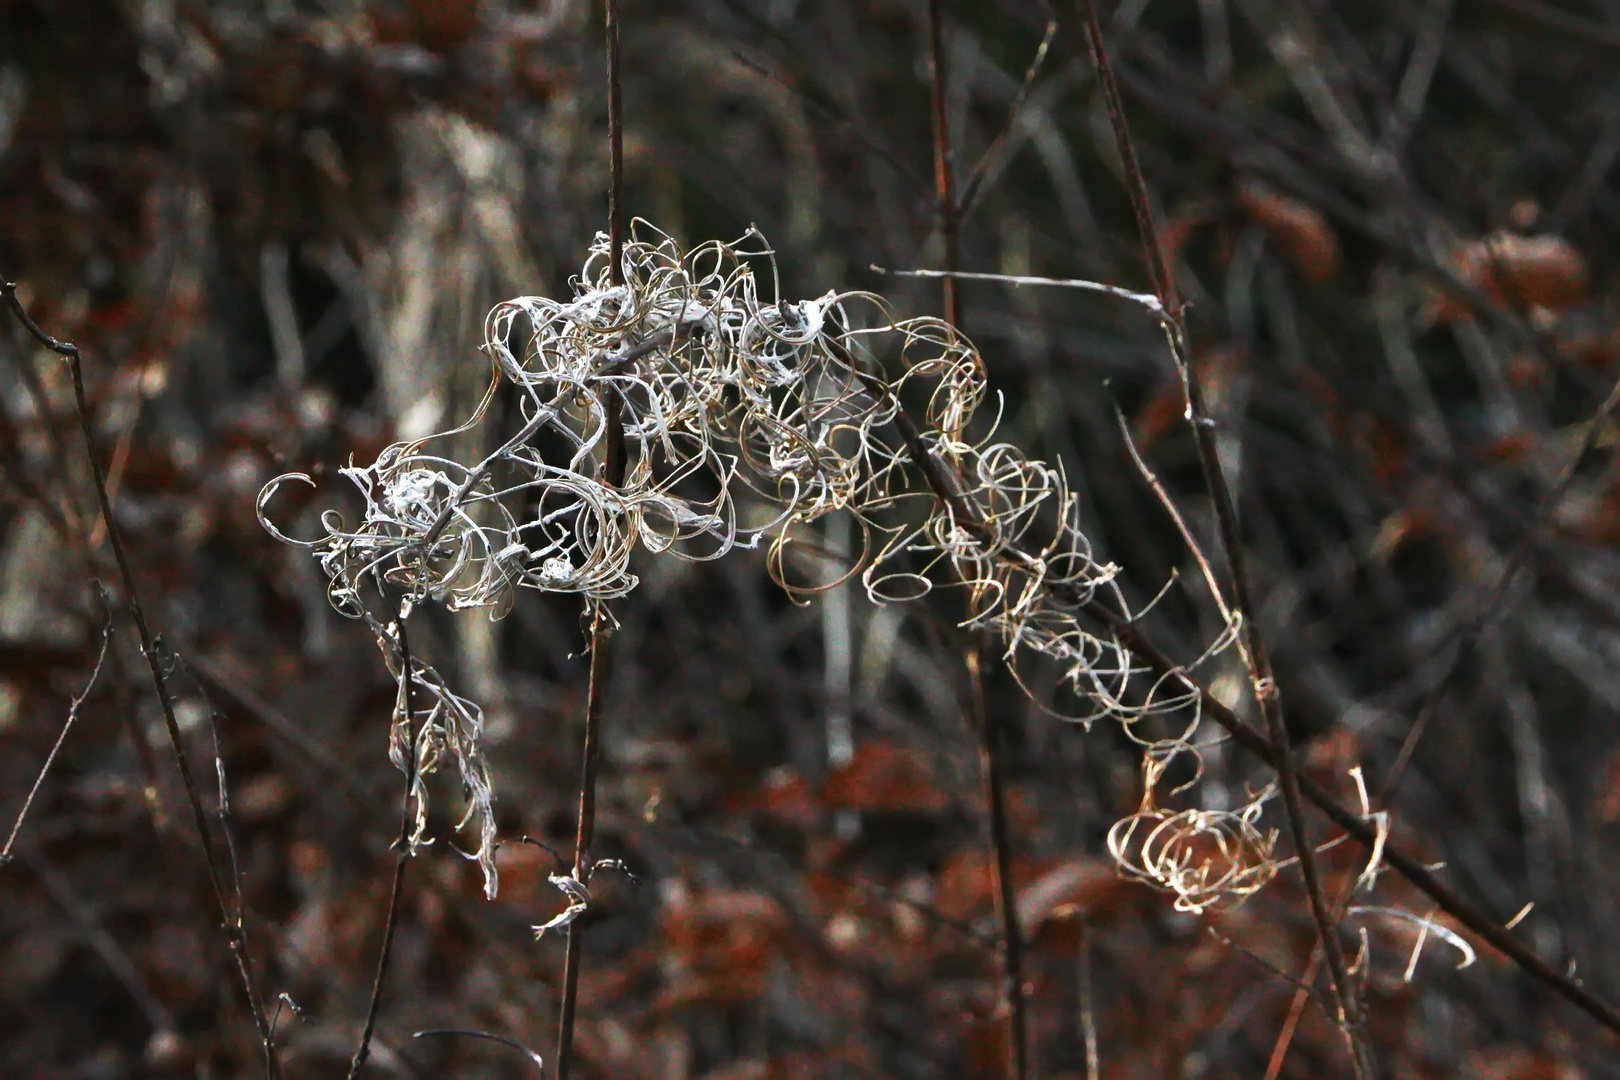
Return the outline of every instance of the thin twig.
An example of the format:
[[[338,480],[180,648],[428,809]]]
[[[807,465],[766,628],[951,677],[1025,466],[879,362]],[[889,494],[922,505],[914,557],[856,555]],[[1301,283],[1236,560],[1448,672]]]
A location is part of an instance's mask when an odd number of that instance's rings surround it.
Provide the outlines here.
[[[1193,535],[1183,516],[1158,477],[1149,467],[1139,452],[1123,414],[1116,401],[1113,406],[1122,439],[1135,466],[1159,499],[1189,551],[1193,555],[1208,588],[1226,625],[1232,624],[1233,615],[1228,606],[1208,559]]]
[[[1010,838],[1006,808],[1005,773],[1000,724],[990,716],[985,704],[979,648],[970,644],[963,657],[969,678],[969,695],[972,718],[981,742],[981,767],[989,813],[994,862],[996,907],[1002,930],[1003,997],[1008,1009],[1010,1074],[1020,1080],[1029,1076],[1028,1027],[1023,968],[1023,939],[1011,867]]]
[[[465,1037],[481,1039],[505,1045],[526,1055],[532,1061],[541,1077],[545,1075],[544,1063],[541,1055],[516,1040],[497,1034],[469,1029],[430,1029],[413,1032],[413,1038],[432,1037]]]
[[[591,654],[573,875],[577,881],[585,881],[590,868],[590,849],[594,839],[601,716],[610,666],[609,645],[612,621],[604,602],[590,602]],[[623,284],[622,258],[624,227],[621,60],[618,0],[605,0],[605,26],[607,62],[610,181],[608,205],[610,249],[610,283]],[[574,1032],[578,1000],[578,985],[584,942],[584,925],[578,918],[568,924],[556,1059],[557,1080],[568,1080],[572,1066]],[[618,393],[606,395],[605,480],[614,488],[623,485],[628,464],[622,414],[623,400]]]
[[[412,855],[411,832],[412,819],[411,806],[417,780],[418,758],[418,734],[412,702],[413,663],[405,624],[409,610],[408,601],[402,608],[394,624],[395,636],[400,655],[401,686],[398,708],[402,713],[408,736],[408,762],[400,813],[400,832],[396,842],[397,856],[383,938],[363,1031],[347,1075],[350,1080],[358,1076],[368,1057],[399,916],[406,868]]]
[[[609,642],[611,635],[611,618],[603,602],[594,602],[592,606],[591,637],[591,658],[573,876],[576,881],[585,882],[590,868],[590,851],[594,838],[598,768],[600,761],[600,728],[603,703],[610,665]],[[577,1007],[578,983],[583,945],[583,923],[576,919],[566,925],[567,942],[556,1067],[558,1080],[567,1080],[572,1066],[572,1045]]]
[[[1311,973],[1308,967],[1306,976],[1302,977],[1293,976],[1257,953],[1219,932],[1214,926],[1210,925],[1205,928],[1211,937],[1243,956],[1277,980],[1293,987],[1299,992],[1314,997],[1318,993],[1310,984]]]
[[[277,1080],[281,1069],[274,1051],[267,1017],[260,999],[247,946],[242,896],[237,895],[234,913],[227,896],[225,877],[207,827],[207,818],[184,745],[182,735],[156,645],[145,615],[107,490],[105,475],[96,452],[82,370],[81,353],[75,344],[54,339],[31,318],[16,296],[16,283],[0,279],[0,290],[16,318],[40,344],[66,359],[69,368],[83,443],[91,468],[103,524],[112,549],[141,648],[164,719],[171,746],[203,850],[213,892],[262,1047],[266,1080]]]
[[[1445,671],[1421,699],[1396,758],[1376,799],[1379,805],[1386,807],[1393,801],[1420,740],[1461,670],[1464,659],[1472,652],[1506,600],[1512,581],[1528,560],[1530,554],[1576,476],[1595,453],[1608,418],[1620,404],[1620,378],[1616,379],[1608,394],[1584,426],[1579,446],[1566,462],[1530,526],[1521,535],[1497,579],[1473,618],[1453,637],[1457,647]],[[1304,998],[1297,994],[1274,1045],[1264,1080],[1276,1080],[1304,1008]],[[1341,918],[1356,884],[1352,879],[1334,907]],[[1313,952],[1304,977],[1308,984],[1322,959],[1319,949]],[[1502,928],[1511,931],[1522,912]]]
[[[972,719],[981,741],[981,766],[991,830],[997,909],[1002,932],[1000,945],[1003,964],[1002,996],[1007,1010],[1009,1043],[1008,1074],[1016,1080],[1026,1080],[1029,1074],[1026,1004],[1023,988],[1023,942],[1011,870],[1010,841],[1005,802],[1005,786],[999,728],[986,714],[978,645],[970,644],[964,652]],[[944,246],[944,273],[940,274],[943,319],[952,326],[959,324],[955,279],[959,266],[957,227],[960,206],[954,194],[953,173],[954,159],[946,111],[946,74],[939,0],[929,0],[926,25],[930,55],[932,119],[937,215]]]
[[[1300,986],[1291,1000],[1289,1011],[1274,1043],[1263,1080],[1277,1080],[1292,1040],[1308,1002],[1318,997],[1312,987],[1324,957],[1319,942],[1313,949],[1300,980]],[[1334,905],[1336,921],[1343,918],[1358,882],[1352,875],[1341,891]]]
[[[69,711],[63,726],[44,762],[20,809],[4,845],[0,850],[0,867],[11,861],[13,848],[28,812],[78,715],[79,709],[96,684],[106,658],[114,624],[110,601],[100,582],[92,582],[104,612],[104,623],[101,634],[101,642],[95,664],[83,691],[71,699]]]
[[[951,275],[959,265],[957,230],[958,206],[953,193],[953,153],[950,141],[945,99],[946,75],[939,0],[929,0],[927,15],[927,33],[930,56],[931,112],[933,131],[935,192],[938,222],[943,242],[946,275],[942,276],[943,319],[954,326],[958,323],[955,283]]]
[[[1079,935],[1078,948],[1079,954],[1078,973],[1079,1019],[1085,1054],[1087,1080],[1100,1080],[1100,1061],[1096,1020],[1094,1008],[1091,963],[1091,926],[1083,913],[1079,917]]]
[[[1022,285],[1071,288],[1101,293],[1140,304],[1148,308],[1162,318],[1163,309],[1157,296],[1136,292],[1117,286],[1080,279],[1056,279],[1047,277],[952,270],[892,270],[873,264],[868,268],[877,273],[898,277],[929,278],[984,281],[1011,285],[1015,287]]]
[[[1033,84],[1043,66],[1058,25],[1055,20],[1049,20],[1041,41],[1009,108],[1003,126],[982,155],[964,184],[956,203],[956,215],[958,222],[966,219],[975,207],[990,166],[1013,133]]]
[[[1522,943],[1472,903],[1438,880],[1423,862],[1408,855],[1387,840],[1382,850],[1384,862],[1470,931],[1517,964],[1523,970],[1583,1010],[1608,1029],[1620,1035],[1620,1012],[1576,981],[1551,968]],[[1094,600],[1083,603],[1083,611],[1111,630],[1134,655],[1159,675],[1177,675],[1199,695],[1201,708],[1233,737],[1234,742],[1276,768],[1273,746],[1264,734],[1247,724],[1152,643],[1135,624]],[[1378,844],[1378,830],[1373,822],[1343,806],[1309,776],[1297,776],[1300,793],[1368,851]]]
[[[898,889],[865,879],[852,879],[850,883],[857,889],[874,894],[891,903],[903,905],[929,921],[954,932],[976,947],[992,952],[997,950],[997,941],[990,935],[971,923],[948,915],[935,906],[908,896]]]
[[[1219,458],[1215,431],[1187,345],[1180,302],[1158,234],[1154,216],[1093,1],[1076,0],[1122,163],[1144,255],[1164,314],[1167,333],[1181,378],[1202,472],[1212,502],[1231,583],[1234,612],[1242,632],[1238,643],[1275,752],[1275,762],[1285,813],[1348,1041],[1357,1080],[1373,1080],[1378,1074],[1366,1033],[1365,1020],[1321,883],[1305,822],[1280,696],[1265,643],[1254,618],[1256,612],[1236,510]]]

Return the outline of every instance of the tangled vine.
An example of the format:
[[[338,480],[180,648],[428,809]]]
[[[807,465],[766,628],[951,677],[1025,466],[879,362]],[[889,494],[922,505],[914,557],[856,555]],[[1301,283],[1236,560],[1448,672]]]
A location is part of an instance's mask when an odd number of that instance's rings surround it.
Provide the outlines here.
[[[623,250],[623,285],[611,285],[607,236],[598,235],[569,301],[523,296],[498,305],[487,319],[484,349],[495,371],[488,391],[464,425],[386,448],[371,465],[343,468],[365,504],[356,526],[327,509],[316,540],[291,539],[271,523],[266,506],[283,484],[310,476],[284,473],[263,487],[256,506],[265,529],[318,558],[338,612],[367,622],[393,668],[399,660],[383,620],[366,608],[364,585],[403,594],[407,605],[429,602],[505,615],[519,587],[607,600],[628,595],[639,582],[631,567],[634,548],[702,561],[765,545],[770,575],[797,601],[856,577],[876,604],[918,599],[941,585],[961,586],[967,599],[966,629],[994,634],[1014,675],[1029,654],[1052,660],[1078,708],[1059,713],[1074,721],[1116,718],[1146,752],[1149,795],[1123,835],[1150,830],[1150,855],[1115,850],[1124,868],[1200,909],[1218,895],[1245,895],[1270,875],[1270,846],[1252,838],[1254,810],[1171,816],[1153,808],[1151,793],[1167,761],[1191,748],[1201,700],[1191,681],[1174,673],[1142,686],[1128,649],[1082,624],[1079,610],[1099,597],[1126,613],[1115,566],[1095,560],[1063,471],[995,438],[995,422],[973,424],[987,393],[986,366],[971,341],[937,318],[895,319],[883,297],[865,291],[833,292],[795,303],[779,296],[774,254],[758,231],[684,252],[674,240],[639,220]],[[432,669],[413,661],[414,678],[432,707],[417,724],[418,776],[431,774],[447,753],[459,767],[489,895],[495,891],[493,811],[478,707],[452,694]],[[436,444],[488,421],[502,384],[512,387],[521,424],[492,453],[470,464],[434,450]],[[807,526],[839,511],[851,515],[861,541],[849,567],[806,581],[803,567],[827,565]],[[623,485],[607,482],[604,455],[612,422],[620,422],[628,461]],[[945,500],[919,476],[918,451],[936,458],[956,490]],[[1140,721],[1173,714],[1189,718],[1177,733],[1148,736]],[[1213,831],[1239,840],[1216,845],[1216,869],[1193,837]],[[411,727],[396,721],[391,754],[403,769]],[[924,403],[910,440],[900,433],[907,399]],[[426,788],[417,786],[418,822],[425,817]],[[1204,658],[1232,641],[1231,626]]]

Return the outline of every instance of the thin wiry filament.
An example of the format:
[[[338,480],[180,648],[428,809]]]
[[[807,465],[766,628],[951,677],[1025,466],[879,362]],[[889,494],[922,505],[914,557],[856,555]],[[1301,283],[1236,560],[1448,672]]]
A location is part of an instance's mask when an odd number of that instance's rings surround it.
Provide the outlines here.
[[[1083,626],[1079,609],[1099,597],[1123,612],[1115,565],[1098,561],[1081,526],[1079,504],[1062,471],[994,438],[995,421],[974,421],[988,393],[984,363],[971,341],[937,318],[896,319],[881,296],[840,291],[794,302],[776,295],[774,254],[757,231],[683,252],[674,240],[638,220],[623,250],[622,285],[610,283],[607,236],[599,235],[568,300],[521,296],[498,305],[487,318],[484,348],[494,371],[490,389],[463,426],[388,448],[371,465],[342,468],[364,502],[357,524],[329,509],[315,540],[287,538],[270,521],[265,507],[282,484],[311,478],[289,473],[271,481],[259,495],[259,518],[277,538],[306,548],[320,561],[337,611],[375,623],[364,602],[364,586],[404,593],[407,600],[506,614],[519,587],[609,601],[636,588],[630,557],[636,547],[698,561],[764,545],[772,578],[800,602],[839,582],[799,580],[790,556],[811,523],[836,512],[851,515],[858,540],[855,574],[876,604],[917,599],[941,583],[961,587],[968,601],[964,627],[996,635],[1009,665],[1034,654],[1055,662],[1064,688],[1083,705],[1073,720],[1119,719],[1153,759],[1190,751],[1200,696],[1180,675],[1145,682],[1124,646]],[[482,717],[423,670],[430,754],[419,763],[425,776],[446,752],[459,760],[486,838],[479,850],[493,889],[487,780],[478,743]],[[467,464],[433,448],[484,422],[502,385],[515,396],[521,423],[484,459]],[[924,402],[921,444],[960,480],[960,500],[937,499],[895,426],[902,398]],[[1152,833],[1152,878],[1189,874],[1180,833],[1159,824]],[[608,483],[605,464],[609,404],[618,399],[628,464],[622,485]],[[1172,714],[1186,717],[1185,730],[1165,739],[1137,734],[1141,720]],[[1247,887],[1241,875],[1216,875],[1184,895]]]

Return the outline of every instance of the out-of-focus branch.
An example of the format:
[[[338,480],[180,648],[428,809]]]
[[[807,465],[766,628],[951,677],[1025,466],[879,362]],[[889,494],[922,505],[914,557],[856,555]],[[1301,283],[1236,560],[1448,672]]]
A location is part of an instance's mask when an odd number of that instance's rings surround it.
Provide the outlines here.
[[[152,682],[205,857],[211,885],[263,1049],[265,1075],[270,1080],[280,1076],[280,1068],[248,952],[242,897],[238,892],[234,906],[228,901],[226,877],[208,830],[206,813],[185,751],[183,737],[156,644],[145,615],[108,494],[104,472],[97,455],[84,384],[80,351],[74,343],[59,341],[42,329],[29,315],[16,296],[16,283],[0,278],[0,292],[17,319],[39,343],[66,360],[69,368],[85,451],[89,460],[102,518]]]

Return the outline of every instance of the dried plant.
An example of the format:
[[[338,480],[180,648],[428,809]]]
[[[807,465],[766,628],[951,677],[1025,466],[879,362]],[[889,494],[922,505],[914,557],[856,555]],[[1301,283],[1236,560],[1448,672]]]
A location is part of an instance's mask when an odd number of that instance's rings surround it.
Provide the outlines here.
[[[1144,680],[1126,647],[1082,625],[1079,610],[1100,599],[1130,619],[1114,565],[1095,560],[1063,471],[995,438],[995,423],[974,423],[987,392],[983,360],[969,339],[939,318],[896,319],[880,295],[849,291],[791,303],[777,293],[774,253],[758,232],[688,250],[640,220],[623,252],[623,285],[610,284],[607,236],[599,235],[569,301],[521,296],[491,312],[484,347],[496,375],[471,418],[451,431],[387,447],[371,465],[344,468],[365,502],[361,521],[351,528],[334,509],[322,515],[325,534],[309,542],[288,537],[269,520],[268,502],[298,472],[271,479],[257,500],[261,522],[277,538],[311,551],[328,577],[331,603],[342,615],[367,621],[392,666],[391,638],[366,605],[365,592],[403,591],[408,600],[506,614],[519,587],[606,601],[636,588],[630,557],[636,547],[698,561],[766,546],[772,579],[800,601],[858,574],[873,603],[916,600],[940,585],[961,585],[968,601],[964,627],[994,634],[1014,675],[1030,655],[1054,661],[1079,707],[1064,714],[1083,723],[1111,716],[1145,749],[1154,781],[1169,761],[1192,748],[1203,700],[1182,669]],[[457,760],[490,896],[496,890],[490,784],[480,744],[482,715],[424,664],[413,679],[435,705],[421,729],[418,776],[432,773],[446,753]],[[862,540],[854,563],[836,580],[799,580],[789,553],[816,520],[840,511],[851,514]],[[484,459],[463,464],[432,447],[489,419],[503,382],[514,390],[522,425]],[[904,397],[925,399],[922,452],[937,458],[960,484],[954,499],[942,499],[916,475],[914,446],[894,431]],[[629,465],[622,486],[603,476],[609,394],[621,399]],[[1201,873],[1205,891],[1225,881],[1243,896],[1259,878],[1180,866],[1177,880]],[[1169,734],[1149,734],[1141,722],[1156,715],[1183,718]],[[403,770],[408,734],[396,723],[391,754]],[[1229,626],[1199,662],[1230,644],[1237,629]],[[1171,859],[1185,861],[1191,848],[1173,844]],[[418,793],[418,822],[426,815],[426,790]]]
[[[1123,873],[1175,894],[1175,908],[1198,914],[1218,905],[1240,902],[1262,889],[1273,879],[1280,865],[1272,854],[1277,836],[1275,830],[1263,832],[1256,823],[1272,792],[1268,789],[1236,811],[1199,809],[1171,811],[1158,807],[1154,795],[1166,763],[1150,755],[1144,758],[1144,792],[1140,808],[1133,814],[1116,822],[1108,834],[1108,849]]]

